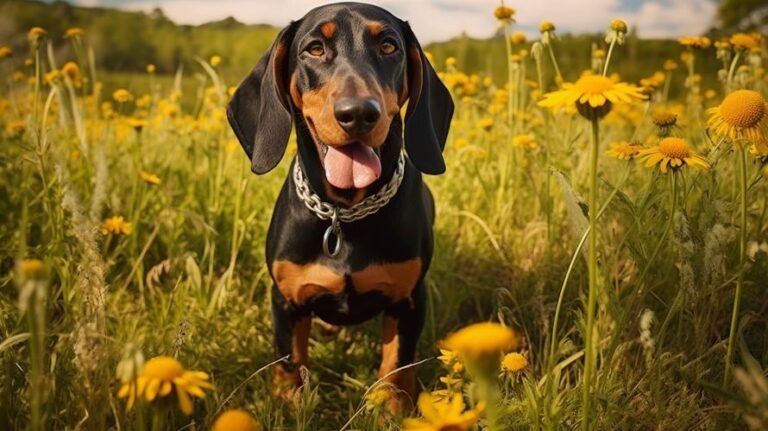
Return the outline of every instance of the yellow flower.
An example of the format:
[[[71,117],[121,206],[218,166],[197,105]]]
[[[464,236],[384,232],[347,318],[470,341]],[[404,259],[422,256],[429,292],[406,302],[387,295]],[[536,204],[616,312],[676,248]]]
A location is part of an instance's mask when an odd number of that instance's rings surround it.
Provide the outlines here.
[[[519,31],[514,33],[511,36],[511,41],[515,44],[521,44],[526,42],[527,40],[525,33]]]
[[[592,54],[593,58],[600,59],[604,59],[606,54],[604,50],[602,49],[595,49],[593,53]]]
[[[634,141],[629,143],[623,142],[611,143],[608,150],[605,152],[609,156],[621,160],[631,160],[635,158],[644,147],[639,143]]]
[[[146,72],[150,74],[154,74],[156,71],[156,67],[155,65],[150,63],[151,64],[147,64],[146,68]]]
[[[13,136],[17,136],[22,134],[26,129],[26,123],[22,120],[16,120],[9,122],[6,126],[6,130],[9,135]]]
[[[512,373],[516,373],[525,369],[528,365],[528,360],[522,354],[514,352],[516,353],[510,353],[505,356],[502,361],[502,370]]]
[[[252,416],[244,410],[234,409],[225,412],[218,417],[212,426],[211,431],[258,431],[260,428]]]
[[[403,421],[403,431],[467,431],[478,422],[480,415],[484,409],[483,405],[479,405],[474,409],[464,411],[465,405],[461,394],[456,393],[449,399],[439,399],[427,393],[423,393],[419,395],[418,406],[423,418],[408,418]]]
[[[49,84],[53,84],[61,77],[61,73],[57,70],[53,70],[49,72],[47,72],[44,76],[44,81]]]
[[[517,347],[518,343],[517,336],[513,330],[500,324],[491,322],[484,322],[467,326],[455,332],[447,337],[442,343],[444,348],[454,351],[459,354],[462,358],[474,358],[497,355],[512,350]]]
[[[186,415],[190,415],[193,411],[193,406],[190,395],[203,399],[205,395],[203,389],[213,389],[213,385],[208,382],[209,376],[206,372],[184,370],[183,366],[173,357],[160,356],[151,359],[145,363],[141,373],[135,380],[124,383],[118,393],[118,398],[128,398],[127,409],[131,409],[136,398],[143,398],[150,403],[159,397],[165,397],[171,395],[175,390],[181,411]]]
[[[129,101],[133,98],[132,94],[127,90],[122,88],[117,90],[113,93],[113,99],[119,103],[125,103]]]
[[[448,67],[452,67],[455,66],[457,61],[455,57],[449,56],[451,57],[447,57],[445,61],[445,65]]]
[[[674,171],[686,164],[704,169],[708,169],[710,165],[708,161],[691,150],[685,140],[677,137],[666,137],[660,141],[657,146],[640,151],[640,156],[646,160],[646,167],[651,167],[658,164],[662,173],[666,174],[670,166]]]
[[[122,216],[114,216],[105,220],[102,225],[101,229],[101,233],[104,235],[110,234],[121,235],[129,235],[132,231],[132,223],[126,222]]]
[[[81,28],[73,27],[74,28],[70,28],[65,31],[65,36],[66,38],[70,38],[81,37],[82,36],[84,32]]]
[[[29,30],[28,34],[28,38],[32,41],[36,41],[46,36],[48,34],[47,33],[43,28],[39,27],[33,27]]]
[[[535,149],[539,146],[536,141],[532,135],[528,134],[522,134],[515,136],[512,140],[512,144],[514,147],[528,149]]]
[[[45,272],[45,264],[42,260],[33,258],[29,258],[21,260],[18,264],[18,270],[21,276],[28,279],[39,278],[43,276]]]
[[[729,41],[734,47],[736,49],[749,50],[757,46],[758,42],[752,35],[744,33],[737,33],[732,35]]]
[[[678,68],[678,64],[673,60],[671,59],[667,59],[664,64],[663,67],[664,70],[669,71],[674,70]]]
[[[760,93],[750,90],[736,90],[728,95],[719,106],[706,110],[709,115],[708,125],[715,135],[729,138],[733,141],[747,140],[756,145],[761,152],[768,152],[768,105]]]
[[[708,100],[715,98],[717,96],[717,92],[716,91],[712,89],[709,89],[705,91],[704,95],[705,99],[709,99]]]
[[[633,103],[647,98],[641,92],[640,88],[633,85],[619,82],[615,83],[610,79],[602,76],[586,74],[573,84],[565,83],[562,90],[551,92],[544,95],[544,99],[538,102],[539,106],[550,108],[554,110],[575,106],[579,113],[587,119],[601,118],[610,112],[612,104],[623,103]]]
[[[214,55],[210,58],[209,63],[212,64],[210,65],[215,67],[218,66],[221,62],[222,60],[220,56],[216,55]]]
[[[12,55],[12,51],[9,47],[5,46],[0,46],[0,60],[1,60]]]
[[[157,175],[144,171],[140,171],[140,176],[142,180],[148,184],[153,185],[159,185],[161,184],[161,180]]]
[[[514,22],[513,18],[515,14],[515,10],[512,8],[506,6],[502,4],[494,10],[494,15],[498,20],[504,22],[502,23],[507,23]]]
[[[80,85],[82,81],[81,71],[76,63],[70,61],[63,66],[61,70],[62,74],[67,77],[76,85]]]
[[[681,45],[693,48],[698,48],[705,49],[707,48],[712,44],[709,38],[702,36],[685,36],[678,39],[678,40]]]
[[[548,32],[552,32],[556,30],[555,26],[552,21],[546,20],[545,20],[540,23],[539,27],[539,31],[542,33]]]
[[[610,24],[610,29],[614,31],[622,33],[625,33],[629,30],[625,21],[617,18],[617,19],[612,20]]]
[[[141,132],[146,125],[147,125],[147,121],[143,119],[134,117],[132,117],[127,119],[127,124],[131,127],[137,132]]]
[[[438,358],[443,364],[452,369],[453,373],[461,373],[464,369],[463,365],[455,352],[447,349],[440,349],[441,354]]]
[[[652,117],[652,121],[657,128],[657,135],[664,137],[668,136],[672,128],[676,127],[677,119],[677,114],[667,111],[659,111],[654,113]]]
[[[493,127],[494,122],[493,118],[489,117],[482,117],[478,122],[478,124],[483,130],[488,131]]]

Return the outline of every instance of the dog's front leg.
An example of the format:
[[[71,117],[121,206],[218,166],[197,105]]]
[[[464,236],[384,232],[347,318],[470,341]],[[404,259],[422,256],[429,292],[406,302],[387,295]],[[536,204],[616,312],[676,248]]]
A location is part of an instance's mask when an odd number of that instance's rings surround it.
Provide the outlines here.
[[[424,324],[426,303],[424,282],[420,280],[409,299],[400,302],[387,309],[382,319],[382,361],[379,370],[379,379],[383,378],[385,382],[394,386],[393,396],[390,401],[389,408],[393,413],[406,412],[412,408],[416,400],[416,368],[408,368],[403,370],[395,371],[399,368],[413,363],[416,355],[417,343]]]
[[[273,324],[275,345],[278,357],[289,357],[277,365],[275,373],[275,390],[278,395],[289,400],[302,383],[299,367],[308,365],[308,343],[311,325],[311,314],[297,312],[285,299],[277,288],[273,286],[272,293]]]

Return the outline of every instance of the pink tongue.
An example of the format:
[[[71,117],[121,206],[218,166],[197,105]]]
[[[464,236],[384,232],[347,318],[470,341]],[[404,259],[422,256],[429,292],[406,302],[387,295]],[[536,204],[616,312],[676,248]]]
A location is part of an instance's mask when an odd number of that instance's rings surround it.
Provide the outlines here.
[[[333,186],[342,189],[359,188],[365,188],[378,179],[381,173],[381,165],[378,158],[370,147],[357,143],[336,147],[328,146],[328,150],[324,159],[324,165],[327,179]]]

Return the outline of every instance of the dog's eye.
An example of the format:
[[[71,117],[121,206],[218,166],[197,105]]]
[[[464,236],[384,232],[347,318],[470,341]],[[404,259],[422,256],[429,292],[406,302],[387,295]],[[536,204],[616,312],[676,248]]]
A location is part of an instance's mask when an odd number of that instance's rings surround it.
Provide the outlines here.
[[[380,49],[383,54],[388,55],[392,54],[397,51],[397,45],[392,40],[388,39],[389,40],[385,40],[380,46]]]
[[[323,45],[319,42],[315,42],[311,44],[306,48],[306,52],[315,57],[320,57],[324,55],[325,51]]]

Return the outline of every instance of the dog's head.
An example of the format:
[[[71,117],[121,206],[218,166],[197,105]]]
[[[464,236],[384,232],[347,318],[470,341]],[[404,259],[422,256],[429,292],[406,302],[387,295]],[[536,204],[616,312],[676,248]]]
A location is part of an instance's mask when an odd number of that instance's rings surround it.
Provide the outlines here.
[[[400,124],[400,108],[408,102],[405,118],[405,147],[411,161],[422,173],[439,174],[446,170],[442,154],[453,110],[450,95],[423,54],[422,50],[408,24],[376,6],[353,3],[340,3],[316,8],[281,31],[273,45],[237,89],[228,106],[229,121],[239,141],[252,162],[252,170],[260,175],[274,168],[283,156],[290,134],[294,114],[306,124],[329,183],[340,189],[364,189],[381,175],[381,147],[388,141],[393,124]],[[400,139],[398,127],[396,139]]]

